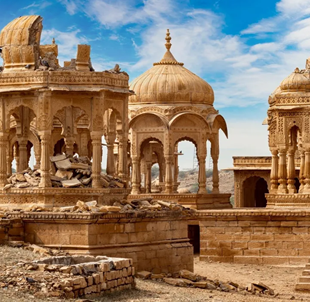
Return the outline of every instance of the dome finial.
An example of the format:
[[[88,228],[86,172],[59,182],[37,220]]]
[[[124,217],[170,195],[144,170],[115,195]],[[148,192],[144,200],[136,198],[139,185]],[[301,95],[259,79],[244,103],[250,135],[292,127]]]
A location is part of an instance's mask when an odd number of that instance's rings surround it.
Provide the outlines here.
[[[172,44],[170,42],[171,39],[169,29],[167,29],[166,35],[165,39],[166,41],[165,45],[167,50],[169,51],[171,47]]]

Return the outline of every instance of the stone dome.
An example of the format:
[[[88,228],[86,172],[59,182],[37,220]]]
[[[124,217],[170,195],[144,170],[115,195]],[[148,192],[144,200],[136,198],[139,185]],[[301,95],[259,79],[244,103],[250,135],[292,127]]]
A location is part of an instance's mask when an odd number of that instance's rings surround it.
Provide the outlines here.
[[[310,86],[310,82],[309,80],[304,74],[300,73],[299,69],[297,67],[294,72],[282,81],[280,85],[281,90],[304,90]]]
[[[181,103],[200,104],[213,105],[214,99],[214,93],[212,87],[205,81],[184,67],[183,68],[184,63],[179,63],[174,57],[170,51],[171,45],[170,41],[171,39],[169,31],[167,29],[166,39],[167,43],[165,45],[167,50],[160,62],[154,63],[152,68],[151,68],[135,79],[133,81],[130,85],[130,89],[134,91],[136,94],[129,97],[129,103],[133,104],[136,103],[142,104],[143,103],[171,104]]]

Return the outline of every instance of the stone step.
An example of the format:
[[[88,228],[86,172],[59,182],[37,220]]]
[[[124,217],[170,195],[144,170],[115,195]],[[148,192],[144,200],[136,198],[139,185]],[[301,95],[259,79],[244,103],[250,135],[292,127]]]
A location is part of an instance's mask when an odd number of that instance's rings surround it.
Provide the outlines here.
[[[310,276],[303,276],[298,278],[298,283],[309,283],[310,285]]]
[[[306,283],[298,282],[295,287],[295,290],[310,290],[310,283]]]
[[[305,266],[305,268],[310,270],[310,263],[307,263]]]
[[[302,276],[308,276],[309,275],[310,277],[310,268],[309,270],[305,270],[302,272]]]

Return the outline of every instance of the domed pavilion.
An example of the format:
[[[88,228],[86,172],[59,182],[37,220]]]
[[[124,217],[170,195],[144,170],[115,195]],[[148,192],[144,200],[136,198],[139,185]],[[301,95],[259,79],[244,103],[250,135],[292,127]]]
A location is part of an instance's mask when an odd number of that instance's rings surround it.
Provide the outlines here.
[[[269,97],[268,121],[269,141],[269,147],[272,154],[272,159],[270,179],[271,185],[270,194],[267,195],[267,206],[310,206],[310,129],[309,123],[310,77],[310,62],[308,58],[306,62],[306,68],[301,70],[297,67],[294,72],[282,81],[280,85]]]
[[[169,194],[177,192],[178,182],[178,155],[178,142],[186,140],[195,144],[199,169],[198,181],[199,185],[198,194],[206,194],[206,169],[207,141],[211,142],[211,154],[213,162],[213,193],[219,193],[218,161],[219,157],[219,132],[221,128],[227,137],[227,127],[224,119],[213,106],[214,100],[214,93],[212,87],[205,81],[184,67],[182,63],[178,62],[170,51],[172,45],[169,30],[167,30],[166,38],[166,52],[161,60],[148,70],[138,77],[130,85],[130,89],[136,93],[129,97],[129,122],[131,146],[132,184],[132,194],[139,194],[141,190],[141,174],[144,174],[145,192],[151,193],[151,166],[157,163],[159,167],[159,182],[162,186],[163,192]]]

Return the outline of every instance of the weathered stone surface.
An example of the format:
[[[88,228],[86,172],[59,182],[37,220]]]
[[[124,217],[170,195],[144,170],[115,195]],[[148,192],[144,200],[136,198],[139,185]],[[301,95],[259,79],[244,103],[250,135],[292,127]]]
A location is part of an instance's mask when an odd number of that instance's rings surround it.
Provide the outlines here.
[[[71,168],[71,163],[69,159],[63,159],[65,160],[56,161],[55,164],[57,168],[58,169],[62,170],[66,170]]]
[[[57,171],[55,175],[56,176],[62,179],[66,178],[66,179],[70,180],[72,178],[73,174],[73,172],[72,171],[58,170]]]
[[[65,154],[61,154],[61,155],[52,156],[50,157],[50,161],[54,163],[54,162],[61,161],[65,160],[67,158]]]
[[[197,281],[198,278],[197,275],[187,270],[181,270],[179,273],[181,278],[187,279],[193,281]]]
[[[69,180],[65,180],[61,181],[63,187],[67,188],[74,187],[78,187],[82,184],[81,183],[78,179],[73,179]]]

